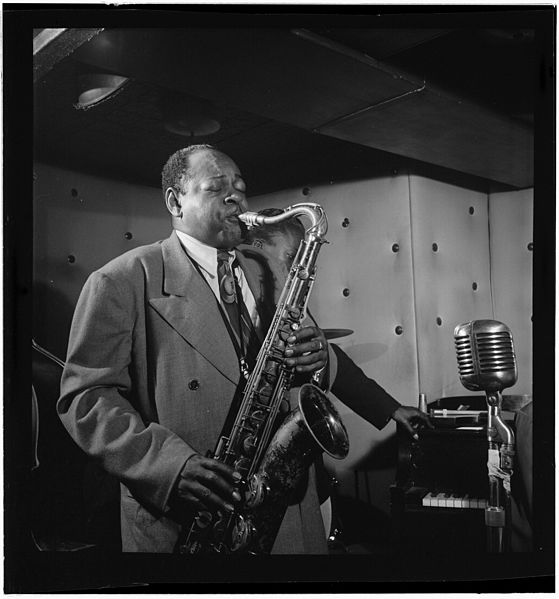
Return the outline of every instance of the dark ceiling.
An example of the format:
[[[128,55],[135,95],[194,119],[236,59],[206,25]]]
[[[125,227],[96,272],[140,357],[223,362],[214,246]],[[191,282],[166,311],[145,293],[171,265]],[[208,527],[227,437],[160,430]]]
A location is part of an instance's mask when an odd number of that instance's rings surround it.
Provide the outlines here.
[[[312,29],[105,29],[84,43],[76,38],[79,30],[65,30],[36,54],[34,147],[36,160],[158,187],[161,166],[173,151],[190,143],[211,143],[231,155],[243,170],[251,195],[294,186],[384,174],[405,168],[489,190],[533,186],[533,137],[534,107],[541,59],[532,29],[432,28],[433,29],[326,28]],[[165,130],[162,101],[171,94],[182,99],[199,98],[210,100],[221,127],[217,133],[200,137],[186,137]],[[122,75],[131,79],[116,95],[86,110],[76,108],[79,75],[99,71]]]

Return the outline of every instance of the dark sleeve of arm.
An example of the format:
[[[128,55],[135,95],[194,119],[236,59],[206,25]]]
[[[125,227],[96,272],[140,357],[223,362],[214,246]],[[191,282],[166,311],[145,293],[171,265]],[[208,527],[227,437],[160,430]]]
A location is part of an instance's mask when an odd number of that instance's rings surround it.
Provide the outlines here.
[[[367,376],[340,347],[334,344],[329,344],[333,349],[338,361],[336,377],[331,387],[331,392],[341,401],[352,410],[379,429],[385,426],[394,412],[401,404],[391,396],[378,384]]]
[[[62,422],[77,444],[90,456],[99,460],[104,468],[124,482],[137,498],[159,509],[164,510],[174,483],[184,463],[195,451],[174,433],[155,422],[145,422],[132,404],[133,390],[129,373],[134,322],[134,297],[126,285],[120,285],[101,273],[94,273],[87,282],[78,302],[71,330],[67,360],[61,383],[61,394],[57,407]]]

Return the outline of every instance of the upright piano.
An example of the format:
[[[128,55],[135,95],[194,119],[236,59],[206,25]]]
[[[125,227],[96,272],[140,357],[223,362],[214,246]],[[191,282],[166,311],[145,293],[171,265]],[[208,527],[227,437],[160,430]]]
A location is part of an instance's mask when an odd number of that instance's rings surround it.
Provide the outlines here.
[[[418,441],[403,430],[398,429],[398,463],[395,484],[391,486],[392,541],[395,549],[410,552],[473,551],[486,552],[485,509],[488,497],[487,450],[486,425],[487,417],[485,396],[463,396],[441,399],[429,405],[429,412],[435,429],[421,429]]]

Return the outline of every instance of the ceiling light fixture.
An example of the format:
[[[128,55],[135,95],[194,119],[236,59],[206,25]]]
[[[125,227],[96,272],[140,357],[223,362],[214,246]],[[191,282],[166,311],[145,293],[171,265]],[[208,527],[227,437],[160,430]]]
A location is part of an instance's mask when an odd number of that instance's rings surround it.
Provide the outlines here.
[[[209,101],[203,99],[183,96],[174,94],[170,94],[162,98],[161,106],[163,118],[164,126],[167,131],[179,135],[189,137],[202,137],[211,135],[220,130],[220,124],[216,117],[215,108]]]
[[[129,79],[125,77],[117,75],[102,73],[81,74],[78,79],[78,101],[74,104],[74,108],[84,110],[89,109],[113,97],[122,90]]]

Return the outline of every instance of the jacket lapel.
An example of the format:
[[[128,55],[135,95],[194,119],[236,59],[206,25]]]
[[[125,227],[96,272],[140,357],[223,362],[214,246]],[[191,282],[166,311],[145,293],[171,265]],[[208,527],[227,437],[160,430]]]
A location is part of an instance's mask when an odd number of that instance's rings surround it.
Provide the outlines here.
[[[164,274],[163,288],[164,296],[150,299],[150,304],[185,340],[189,344],[225,376],[236,385],[239,381],[240,373],[238,359],[213,292],[196,269],[184,250],[175,232],[171,236],[162,242],[162,250]]]

